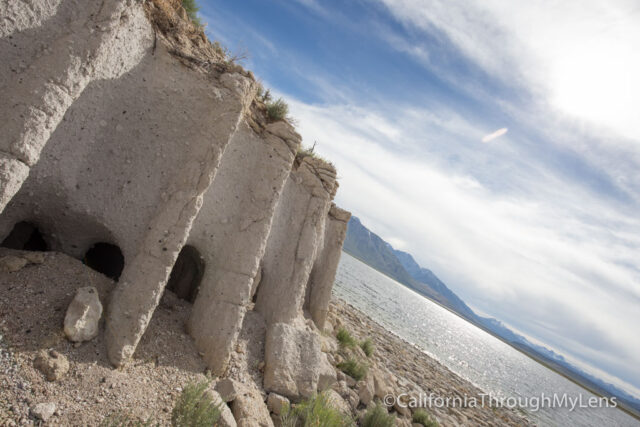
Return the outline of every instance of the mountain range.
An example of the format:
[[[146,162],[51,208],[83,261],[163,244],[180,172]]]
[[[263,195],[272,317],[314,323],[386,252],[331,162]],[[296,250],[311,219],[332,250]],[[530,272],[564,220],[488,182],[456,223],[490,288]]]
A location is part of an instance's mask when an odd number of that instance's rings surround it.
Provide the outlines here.
[[[364,226],[357,217],[352,216],[349,222],[343,249],[344,251],[403,285],[446,308],[563,376],[597,394],[608,397],[616,397],[619,406],[636,417],[640,417],[640,399],[624,391],[612,384],[597,378],[567,361],[564,357],[543,346],[532,343],[525,337],[513,331],[497,319],[479,316],[460,298],[443,283],[431,270],[421,267],[409,253],[394,249],[390,244]]]

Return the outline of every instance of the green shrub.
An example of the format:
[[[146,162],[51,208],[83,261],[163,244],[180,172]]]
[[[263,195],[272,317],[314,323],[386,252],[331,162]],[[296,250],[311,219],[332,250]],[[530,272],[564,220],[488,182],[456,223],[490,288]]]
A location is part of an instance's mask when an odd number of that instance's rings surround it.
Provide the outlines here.
[[[395,416],[388,413],[385,407],[379,403],[374,406],[368,409],[363,418],[361,424],[362,427],[391,427],[395,426]]]
[[[352,348],[356,346],[357,342],[353,336],[344,328],[340,328],[337,333],[336,337],[339,343],[342,347]]]
[[[261,102],[265,103],[269,103],[272,99],[272,97],[269,89],[265,89],[262,84],[258,83],[257,97]]]
[[[202,23],[198,15],[200,8],[196,1],[197,0],[182,0],[182,5],[193,24],[201,28]]]
[[[321,393],[308,400],[294,406],[285,408],[281,416],[282,427],[313,427],[317,426],[338,427],[355,426],[354,421],[348,416],[342,413],[331,405],[326,393]]]
[[[374,346],[372,341],[371,338],[366,339],[360,343],[360,346],[367,357],[371,357],[374,351]]]
[[[346,374],[358,381],[364,378],[368,370],[367,365],[353,358],[349,358],[349,359],[345,361],[338,364],[337,367],[343,371]]]
[[[435,427],[439,426],[438,422],[431,417],[426,411],[422,409],[418,409],[413,415],[412,421],[415,423],[420,424],[425,427]]]
[[[278,98],[278,99],[274,101],[270,101],[266,103],[267,115],[268,119],[273,122],[286,119],[288,115],[289,111],[288,105],[282,98]]]
[[[191,383],[186,386],[179,397],[173,409],[171,421],[173,426],[178,427],[207,426],[211,426],[215,424],[220,416],[220,409],[219,404],[215,404],[212,400],[210,395],[206,393],[209,383],[207,380],[199,383]]]
[[[100,425],[102,427],[149,427],[154,425],[152,420],[142,421],[134,417],[129,414],[120,412],[116,412],[111,414],[102,421]]]

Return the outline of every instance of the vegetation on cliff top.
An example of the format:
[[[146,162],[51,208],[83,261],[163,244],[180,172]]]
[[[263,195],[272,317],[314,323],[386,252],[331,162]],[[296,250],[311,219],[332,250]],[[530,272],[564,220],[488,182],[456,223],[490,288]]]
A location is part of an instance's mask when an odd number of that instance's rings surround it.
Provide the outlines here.
[[[200,11],[200,7],[195,0],[182,0],[182,5],[193,24],[199,27],[202,27],[202,23],[198,15],[199,9]]]

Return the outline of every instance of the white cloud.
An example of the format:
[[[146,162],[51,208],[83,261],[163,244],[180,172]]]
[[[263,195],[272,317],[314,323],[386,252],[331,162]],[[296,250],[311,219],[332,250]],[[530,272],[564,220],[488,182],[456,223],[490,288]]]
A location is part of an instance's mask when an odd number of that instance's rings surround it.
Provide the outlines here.
[[[504,135],[508,132],[508,128],[501,128],[491,133],[486,135],[482,138],[482,142],[487,143],[496,139]]]
[[[597,125],[628,138],[640,140],[640,121],[636,118],[640,107],[640,69],[640,9],[634,0],[614,0],[564,1],[508,2],[497,0],[430,0],[376,0],[384,3],[394,15],[408,26],[433,34],[438,34],[455,45],[460,51],[490,74],[501,77],[505,82],[528,88],[533,93],[542,95],[549,108],[588,123]]]

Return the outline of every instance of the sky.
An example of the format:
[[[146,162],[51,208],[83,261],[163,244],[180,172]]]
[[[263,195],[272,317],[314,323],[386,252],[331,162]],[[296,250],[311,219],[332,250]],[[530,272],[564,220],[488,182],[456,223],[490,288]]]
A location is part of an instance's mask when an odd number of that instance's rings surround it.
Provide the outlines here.
[[[545,345],[591,373],[640,397],[640,76],[640,4],[635,0],[596,0],[516,2],[492,0],[242,0],[199,0],[209,36],[227,46],[274,93],[286,99],[305,145],[316,143],[316,151],[337,165],[340,184],[336,201],[396,248],[412,253],[421,266],[429,268],[478,313],[498,319],[535,342]]]

